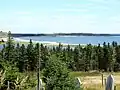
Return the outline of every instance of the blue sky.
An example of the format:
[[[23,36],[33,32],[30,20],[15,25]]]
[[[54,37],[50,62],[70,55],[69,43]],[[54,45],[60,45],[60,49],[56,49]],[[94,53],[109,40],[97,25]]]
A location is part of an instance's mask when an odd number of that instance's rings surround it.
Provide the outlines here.
[[[120,33],[120,0],[0,0],[0,30],[5,31],[10,31],[13,33],[56,33],[63,32],[68,33],[72,32],[85,33]]]

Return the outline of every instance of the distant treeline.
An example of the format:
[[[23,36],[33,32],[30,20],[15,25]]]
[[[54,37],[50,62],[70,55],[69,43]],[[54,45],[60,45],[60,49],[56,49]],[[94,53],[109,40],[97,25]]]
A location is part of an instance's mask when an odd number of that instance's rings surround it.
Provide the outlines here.
[[[55,33],[53,34],[12,34],[13,37],[20,37],[33,36],[120,36],[120,34],[101,34],[87,33]]]

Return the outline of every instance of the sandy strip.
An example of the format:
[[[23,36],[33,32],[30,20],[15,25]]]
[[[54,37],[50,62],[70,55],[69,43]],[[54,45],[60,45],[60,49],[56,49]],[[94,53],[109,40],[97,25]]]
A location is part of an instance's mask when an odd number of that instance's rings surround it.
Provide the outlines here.
[[[49,45],[59,45],[59,43],[55,42],[43,41],[32,41],[36,43],[41,43]],[[18,38],[14,38],[15,41],[20,42],[29,42],[31,40],[26,40]],[[66,43],[60,43],[63,45],[69,45]],[[72,45],[79,45],[77,44],[69,44]]]

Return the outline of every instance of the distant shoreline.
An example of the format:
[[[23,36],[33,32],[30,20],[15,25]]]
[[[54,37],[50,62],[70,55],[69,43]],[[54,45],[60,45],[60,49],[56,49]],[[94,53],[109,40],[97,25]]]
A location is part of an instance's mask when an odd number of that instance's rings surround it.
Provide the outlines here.
[[[61,36],[120,36],[120,34],[101,34],[87,33],[61,33],[47,34],[22,34],[16,33],[12,33],[12,36],[15,37],[21,37],[34,36],[54,36],[52,37]]]
[[[62,43],[55,42],[43,41],[33,41],[35,40],[31,41],[34,43],[38,43],[46,45],[50,46],[48,45],[52,46],[50,45],[57,46],[60,44],[64,45],[62,46],[73,45],[73,46],[76,45],[75,46],[80,44],[75,44]],[[23,43],[29,43],[30,40],[26,40],[18,38],[14,38],[15,43],[16,42]]]

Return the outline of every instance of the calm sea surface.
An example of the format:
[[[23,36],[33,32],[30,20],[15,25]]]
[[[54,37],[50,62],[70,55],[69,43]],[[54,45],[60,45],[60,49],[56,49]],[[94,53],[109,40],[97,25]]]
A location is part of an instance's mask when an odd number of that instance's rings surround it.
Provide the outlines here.
[[[50,43],[51,42],[63,43],[72,44],[91,44],[89,43],[96,45],[99,43],[102,44],[105,42],[109,42],[110,43],[114,41],[115,41],[120,44],[120,36],[55,36],[57,37],[49,36],[32,36],[28,37],[20,37],[21,40],[28,40],[32,39],[33,41],[48,42]]]

